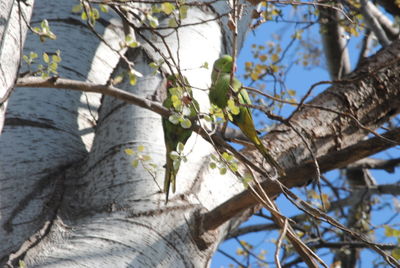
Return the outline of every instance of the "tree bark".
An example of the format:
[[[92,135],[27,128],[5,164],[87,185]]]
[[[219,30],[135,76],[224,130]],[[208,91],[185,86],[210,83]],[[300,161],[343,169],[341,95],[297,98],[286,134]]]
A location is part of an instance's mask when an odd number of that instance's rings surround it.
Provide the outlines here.
[[[12,92],[16,80],[22,54],[23,46],[25,39],[27,28],[26,22],[29,22],[31,16],[34,0],[20,1],[7,0],[0,3],[0,73],[1,71],[0,80],[0,134],[2,131],[4,123],[4,118],[7,107],[8,101],[7,101]]]

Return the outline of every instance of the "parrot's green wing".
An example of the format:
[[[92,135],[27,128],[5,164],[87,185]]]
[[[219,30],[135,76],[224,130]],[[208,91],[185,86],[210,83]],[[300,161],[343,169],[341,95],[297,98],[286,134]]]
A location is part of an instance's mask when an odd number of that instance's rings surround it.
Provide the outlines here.
[[[193,130],[187,128],[183,128],[180,124],[173,124],[168,118],[163,118],[162,121],[164,132],[164,137],[166,149],[166,162],[165,169],[166,167],[164,182],[164,191],[166,194],[166,203],[168,199],[170,187],[172,183],[172,192],[175,192],[176,188],[176,176],[179,169],[180,161],[179,159],[173,160],[170,155],[172,151],[176,151],[179,143],[185,144],[191,135]],[[197,101],[193,99],[191,88],[186,86],[188,85],[186,78],[182,81],[183,85],[179,85],[177,82],[176,76],[168,76],[167,81],[167,97],[163,103],[163,106],[178,113],[182,113],[185,108],[186,112],[189,108],[189,117],[195,117],[199,108]],[[174,105],[173,99],[181,103],[182,104],[175,107]]]

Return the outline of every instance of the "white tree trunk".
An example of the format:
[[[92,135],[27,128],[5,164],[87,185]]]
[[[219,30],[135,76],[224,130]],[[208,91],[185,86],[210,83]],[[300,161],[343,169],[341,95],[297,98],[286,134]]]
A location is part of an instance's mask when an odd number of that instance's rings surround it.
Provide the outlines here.
[[[220,231],[206,250],[200,249],[192,238],[194,212],[200,209],[210,209],[242,190],[242,186],[231,175],[208,174],[216,180],[204,180],[209,154],[213,152],[212,146],[196,135],[192,136],[185,149],[188,155],[188,163],[181,166],[177,180],[177,193],[171,196],[168,206],[164,204],[165,196],[160,190],[164,176],[165,150],[160,116],[147,110],[107,97],[102,100],[93,146],[91,139],[99,105],[99,95],[49,89],[31,89],[23,88],[16,91],[11,100],[10,109],[0,144],[6,153],[0,158],[2,186],[10,189],[1,195],[2,211],[0,236],[5,243],[1,245],[0,252],[4,252],[3,259],[11,252],[14,259],[33,244],[27,241],[18,251],[19,245],[37,231],[35,238],[45,236],[40,242],[29,250],[25,259],[29,267],[69,267],[73,266],[120,267],[197,267],[206,266],[223,235]],[[41,51],[52,52],[59,48],[63,59],[59,71],[61,76],[105,84],[119,58],[89,33],[77,16],[71,14],[71,3],[64,1],[38,1],[33,22],[47,18],[58,39],[36,47],[35,36],[28,37],[26,53],[32,50],[41,55]],[[204,90],[194,90],[195,98],[200,102],[202,111],[208,112],[208,97],[205,91],[209,86],[211,69],[199,68],[207,61],[211,67],[214,60],[222,53],[231,52],[232,32],[215,19],[207,23],[184,27],[167,38],[168,46],[192,86]],[[144,75],[133,88],[126,80],[117,86],[145,97],[150,97],[162,84],[161,74],[154,75],[148,64],[158,58],[158,54],[139,37],[137,38],[144,46],[128,53],[136,69]],[[142,144],[158,168],[155,179],[143,167],[133,168],[130,164],[130,159],[123,151],[127,148],[135,148]],[[217,3],[213,10],[193,7],[189,9],[188,17],[182,23],[189,23],[214,18],[230,9],[227,2]],[[251,12],[247,9],[239,25],[239,31],[244,34],[250,21]],[[98,31],[109,42],[115,41],[116,36],[97,23]],[[166,54],[167,48],[154,35],[143,33]],[[114,71],[115,76],[126,70],[122,63]],[[241,34],[238,38],[239,48],[245,36]],[[165,25],[167,21],[160,21],[160,25]]]
[[[43,226],[44,222],[54,217],[55,209],[54,202],[59,199],[63,181],[61,174],[63,169],[76,163],[85,158],[91,146],[100,98],[100,94],[84,94],[65,90],[43,89],[17,88],[11,97],[3,134],[0,137],[0,146],[2,150],[0,161],[1,203],[0,234],[0,259],[5,258],[11,252],[16,252],[23,242]],[[38,53],[40,62],[42,52],[53,53],[59,48],[63,59],[57,71],[64,76],[104,84],[120,58],[93,35],[83,24],[78,15],[71,14],[73,1],[38,1],[35,6],[35,14],[30,24],[37,27],[44,18],[49,21],[51,29],[57,36],[57,40],[40,43],[38,37],[32,34],[28,36],[24,53],[28,55],[30,51]],[[107,28],[98,23],[97,30],[104,34],[111,43],[119,40],[115,32],[118,28],[110,24]]]
[[[20,1],[7,0],[0,2],[0,132],[1,134],[4,122],[4,118],[8,103],[7,100],[14,86],[20,62],[22,57],[21,53],[25,39],[27,28],[26,21],[29,21],[31,16],[33,4],[34,0]]]

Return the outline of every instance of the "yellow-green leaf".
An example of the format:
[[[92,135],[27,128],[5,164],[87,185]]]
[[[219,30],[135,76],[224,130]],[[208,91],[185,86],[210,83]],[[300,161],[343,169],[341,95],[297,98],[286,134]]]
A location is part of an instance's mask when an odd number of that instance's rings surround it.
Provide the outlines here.
[[[187,17],[187,13],[189,6],[185,5],[182,5],[179,9],[179,15],[181,20],[185,19]]]
[[[151,156],[148,155],[144,155],[141,157],[143,161],[147,161],[151,160]]]
[[[400,248],[397,248],[392,251],[392,255],[395,259],[400,260]]]
[[[191,125],[192,125],[190,120],[186,118],[184,119],[180,122],[181,127],[187,129],[191,127]]]
[[[43,53],[43,59],[45,63],[49,63],[50,59],[47,53]]]
[[[82,6],[79,4],[74,6],[73,5],[72,12],[74,13],[78,13],[82,10]]]
[[[87,20],[87,16],[86,12],[82,12],[81,15],[81,19],[83,20]]]
[[[134,151],[132,149],[128,148],[123,151],[128,155],[130,155],[134,154]]]
[[[175,5],[171,4],[173,3],[166,2],[162,4],[161,5],[161,9],[165,14],[170,15],[175,9]]]
[[[134,159],[131,163],[131,164],[135,169],[138,165],[139,163],[139,160],[138,159]]]

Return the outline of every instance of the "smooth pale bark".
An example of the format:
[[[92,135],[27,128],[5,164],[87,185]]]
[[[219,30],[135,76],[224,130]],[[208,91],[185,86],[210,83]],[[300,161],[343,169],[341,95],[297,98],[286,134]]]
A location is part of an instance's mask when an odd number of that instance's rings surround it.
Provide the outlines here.
[[[22,50],[25,39],[27,28],[26,21],[30,20],[34,0],[21,1],[7,0],[0,2],[0,81],[0,134],[2,131],[4,122],[4,118],[8,103],[7,100],[13,88],[17,76],[17,72],[19,68],[20,61],[22,57]]]
[[[52,176],[63,195],[54,202],[57,212],[57,220],[45,230],[50,232],[42,241],[28,252],[25,259],[29,266],[67,267],[88,265],[98,267],[127,267],[197,267],[207,265],[224,233],[214,236],[212,245],[208,249],[198,247],[192,233],[194,213],[199,209],[210,208],[243,189],[233,176],[225,176],[217,181],[203,182],[201,171],[213,149],[211,145],[195,135],[190,139],[185,150],[188,155],[188,162],[182,165],[178,178],[177,194],[171,196],[168,206],[164,205],[165,195],[160,190],[164,174],[165,152],[160,117],[152,112],[106,97],[102,101],[94,142],[88,155],[85,159],[85,146],[63,146],[52,153],[52,167],[56,167],[57,157],[63,157],[63,164],[72,166],[65,174]],[[195,96],[201,103],[202,110],[208,112],[208,98],[204,89],[208,88],[211,69],[200,68],[206,61],[211,67],[214,60],[222,53],[231,52],[232,32],[213,18],[230,10],[227,2],[217,2],[213,10],[194,7],[189,9],[187,19],[183,20],[184,24],[210,19],[214,19],[207,23],[182,27],[177,33],[173,33],[167,37],[168,46],[180,68],[193,86],[201,89],[194,92]],[[135,64],[135,69],[144,75],[133,88],[126,80],[118,86],[143,96],[151,97],[163,80],[160,74],[154,75],[148,64],[158,57],[140,36],[135,36],[144,46],[129,53],[129,57]],[[157,167],[154,179],[141,165],[135,169],[129,164],[132,159],[123,152],[127,148],[135,148],[139,145],[143,145]],[[64,44],[63,49],[72,50],[68,55],[62,54],[63,59],[70,59],[67,70],[75,70],[85,59],[74,54],[73,50],[85,48],[89,42],[78,42],[79,38],[85,37],[64,33],[65,39],[76,38],[72,43]],[[250,13],[247,9],[239,25],[242,34],[237,38],[240,47],[250,20]],[[145,31],[143,36],[148,38],[166,54],[168,50],[157,36]],[[76,96],[73,92],[44,90],[48,94],[64,94]],[[127,70],[121,62],[113,74],[117,75]],[[77,108],[73,103],[65,103],[63,110],[71,111]],[[74,116],[66,117],[56,121],[65,124],[65,120],[78,120]],[[58,135],[54,145],[69,139]],[[73,72],[59,72],[74,78]],[[160,20],[160,26],[166,25],[167,20]],[[23,89],[23,96],[33,90]],[[66,148],[72,151],[66,153],[61,149]],[[89,46],[94,52],[96,44]],[[60,98],[68,101],[67,95]],[[219,194],[213,193],[215,186]],[[60,15],[68,12],[66,8]],[[46,137],[47,142],[52,137]],[[227,20],[224,16],[224,25]]]
[[[91,146],[93,138],[93,130],[96,124],[97,112],[100,102],[100,94],[85,94],[63,90],[16,88],[11,98],[3,132],[0,138],[1,155],[0,160],[0,192],[1,215],[0,222],[0,260],[6,260],[9,252],[16,252],[23,242],[41,228],[47,220],[53,219],[55,213],[55,205],[61,197],[63,180],[62,170],[85,158]],[[27,38],[24,54],[28,54],[32,51],[39,54],[38,62],[43,63],[41,58],[44,51],[50,54],[60,48],[62,60],[58,69],[60,74],[74,79],[105,83],[120,58],[89,31],[84,25],[79,16],[71,13],[73,1],[38,1],[35,5],[32,27],[38,26],[43,19],[47,19],[53,32],[57,35],[57,40],[40,43],[39,38],[31,33]],[[118,28],[111,24],[103,25],[98,23],[96,28],[116,47],[115,42],[120,39],[115,32]],[[25,65],[22,71],[26,71]]]

